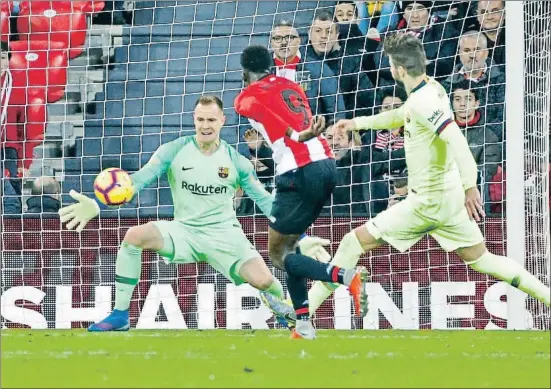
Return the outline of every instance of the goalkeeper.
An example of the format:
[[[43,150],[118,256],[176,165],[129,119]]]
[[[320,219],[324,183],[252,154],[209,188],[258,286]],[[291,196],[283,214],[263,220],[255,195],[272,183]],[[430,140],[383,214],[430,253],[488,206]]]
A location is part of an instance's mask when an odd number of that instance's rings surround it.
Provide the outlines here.
[[[400,108],[372,116],[340,121],[334,126],[339,133],[364,129],[378,129],[404,127],[406,158],[408,170],[408,193],[407,198],[344,236],[331,263],[346,269],[355,267],[361,255],[386,243],[403,253],[427,234],[432,235],[446,252],[455,251],[461,259],[475,271],[495,277],[506,282],[550,306],[550,289],[513,259],[491,253],[487,248],[480,230],[476,223],[484,215],[481,198],[477,185],[477,167],[467,142],[454,120],[447,94],[439,83],[426,75],[426,58],[421,40],[406,34],[396,34],[385,39],[384,50],[389,57],[392,76],[408,92],[408,99]],[[310,308],[313,313],[338,285],[316,282],[309,293]]]
[[[251,162],[219,138],[225,120],[222,101],[214,96],[202,96],[197,101],[194,113],[195,135],[182,137],[159,147],[147,164],[132,176],[134,194],[167,172],[174,203],[174,221],[157,221],[129,228],[117,254],[115,281],[116,290],[114,310],[107,318],[90,326],[88,331],[123,331],[129,329],[129,307],[132,295],[141,274],[141,255],[143,250],[154,250],[169,263],[177,264],[206,262],[235,284],[248,283],[260,291],[264,291],[274,296],[269,307],[283,324],[292,325],[293,308],[284,302],[284,293],[280,282],[270,271],[261,256],[246,237],[235,215],[233,200],[236,190],[241,186],[257,204],[264,214],[269,216],[272,208],[272,197],[257,179]],[[99,214],[99,207],[93,199],[71,190],[71,195],[78,203],[62,208],[60,212],[62,222],[68,222],[67,228],[72,229],[78,225],[77,231],[81,231],[87,222]],[[322,260],[328,260],[328,255],[323,246],[330,242],[318,238],[305,237],[300,241],[301,249]],[[285,321],[285,317],[291,319],[289,323]]]

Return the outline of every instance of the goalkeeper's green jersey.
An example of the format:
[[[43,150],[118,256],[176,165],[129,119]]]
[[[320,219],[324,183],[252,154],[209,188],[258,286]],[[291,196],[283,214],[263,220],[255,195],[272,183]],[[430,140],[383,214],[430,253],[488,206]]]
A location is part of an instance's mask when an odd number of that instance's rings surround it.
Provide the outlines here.
[[[145,166],[137,172],[131,175],[135,194],[166,172],[169,180],[174,206],[174,219],[190,226],[199,227],[225,223],[235,224],[237,221],[234,206],[234,197],[237,189],[241,188],[255,201],[266,216],[270,216],[273,198],[264,188],[257,178],[252,163],[224,141],[220,139],[220,144],[217,150],[211,155],[205,155],[201,152],[194,136],[185,136],[160,146]]]

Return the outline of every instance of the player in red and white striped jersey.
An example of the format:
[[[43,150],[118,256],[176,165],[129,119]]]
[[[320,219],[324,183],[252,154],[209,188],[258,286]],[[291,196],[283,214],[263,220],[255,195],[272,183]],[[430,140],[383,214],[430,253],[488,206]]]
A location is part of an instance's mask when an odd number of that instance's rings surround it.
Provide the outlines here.
[[[306,279],[337,282],[348,286],[354,299],[357,315],[365,315],[366,305],[365,283],[367,279],[367,270],[362,267],[347,270],[319,262],[297,252],[297,244],[300,237],[317,218],[330,198],[337,181],[337,171],[333,154],[325,138],[319,134],[325,129],[325,121],[322,116],[313,118],[307,97],[299,84],[282,77],[271,74],[272,57],[264,46],[250,46],[242,53],[241,62],[246,88],[236,97],[234,106],[237,113],[250,119],[252,124],[268,142],[273,150],[273,157],[276,167],[275,188],[276,192],[269,224],[269,256],[274,266],[286,271],[288,288],[297,316],[296,328],[293,337],[315,338],[315,331],[309,319],[309,305]]]

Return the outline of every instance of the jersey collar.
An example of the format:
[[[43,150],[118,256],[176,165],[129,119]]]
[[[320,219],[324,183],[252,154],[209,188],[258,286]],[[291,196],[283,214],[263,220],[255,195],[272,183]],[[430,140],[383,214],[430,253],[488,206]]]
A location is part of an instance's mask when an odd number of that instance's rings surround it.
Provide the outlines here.
[[[410,94],[411,94],[417,91],[427,84],[426,80],[422,80],[424,81],[420,81],[422,82],[420,83],[415,87],[411,90]]]

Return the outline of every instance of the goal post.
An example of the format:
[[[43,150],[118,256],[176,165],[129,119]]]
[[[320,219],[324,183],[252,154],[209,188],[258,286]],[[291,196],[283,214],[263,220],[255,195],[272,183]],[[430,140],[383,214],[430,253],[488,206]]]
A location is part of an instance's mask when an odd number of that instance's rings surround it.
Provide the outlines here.
[[[421,32],[408,26],[401,8],[356,8],[359,24],[337,24],[339,47],[346,51],[347,64],[315,54],[309,42],[314,14],[323,8],[333,13],[337,1],[125,1],[124,8],[87,13],[97,2],[79,2],[79,26],[86,25],[87,31],[65,31],[70,38],[74,32],[83,46],[72,50],[67,65],[65,96],[48,104],[44,139],[35,151],[28,178],[18,178],[13,153],[2,153],[2,210],[0,230],[1,328],[83,328],[106,315],[113,307],[116,253],[127,229],[145,222],[173,217],[168,177],[162,176],[121,209],[102,208],[100,218],[91,222],[82,234],[66,230],[54,213],[29,211],[33,207],[59,195],[64,205],[73,201],[67,194],[72,188],[93,197],[92,182],[104,168],[119,167],[132,173],[144,165],[160,145],[193,132],[193,102],[202,94],[215,94],[223,99],[227,121],[221,137],[251,159],[267,189],[274,187],[270,168],[244,137],[249,122],[235,113],[232,101],[242,88],[239,55],[248,44],[261,44],[274,49],[274,34],[280,42],[288,42],[294,32],[274,33],[274,24],[283,20],[293,24],[300,38],[300,60],[279,72],[304,86],[317,113],[350,115],[367,107],[379,111],[385,104],[390,72],[381,55],[381,43],[388,28],[422,37],[429,60],[429,72],[448,69],[442,80],[454,75],[448,89],[463,81],[458,35],[475,27],[478,1],[435,3]],[[537,1],[506,1],[505,62],[487,60],[487,70],[497,81],[488,89],[480,78],[470,82],[470,88],[479,89],[480,111],[463,128],[484,134],[469,143],[473,151],[493,147],[506,157],[490,161],[478,156],[482,193],[490,213],[480,225],[492,253],[509,256],[548,284],[550,279],[549,154],[551,68],[550,3]],[[549,310],[510,286],[473,271],[454,254],[443,251],[433,239],[427,237],[403,254],[385,246],[362,257],[361,264],[367,266],[372,276],[368,289],[371,310],[364,320],[354,318],[349,294],[343,286],[316,312],[315,323],[319,329],[549,329]],[[141,278],[132,299],[130,311],[132,328],[167,329],[280,329],[249,285],[234,286],[206,264],[169,265],[152,252],[144,252]],[[391,195],[399,196],[398,180],[403,179],[403,139],[398,128],[363,134],[361,139],[331,139],[339,165],[339,184],[331,202],[308,233],[332,240],[328,250],[333,256],[343,236],[386,207]],[[267,220],[246,196],[235,203],[245,233],[286,288],[284,275],[268,261]],[[42,8],[38,16],[22,3],[18,13],[3,5],[1,11],[16,19],[24,16],[28,26],[45,28],[44,17],[58,17],[61,11]],[[32,192],[37,177],[52,176],[60,183],[61,193]],[[375,32],[366,25],[370,12],[381,12],[380,22],[389,25]],[[23,139],[2,139],[2,147],[25,144]],[[14,200],[20,201],[21,212],[5,212]],[[31,53],[16,54],[18,67]],[[26,122],[7,123],[24,130]],[[503,48],[499,39],[493,54]],[[352,62],[358,68],[349,76]],[[15,192],[3,189],[13,184]]]

